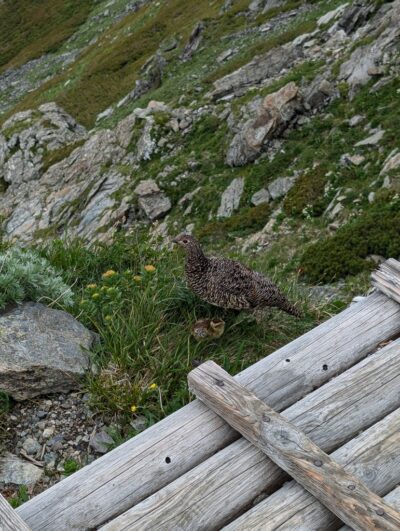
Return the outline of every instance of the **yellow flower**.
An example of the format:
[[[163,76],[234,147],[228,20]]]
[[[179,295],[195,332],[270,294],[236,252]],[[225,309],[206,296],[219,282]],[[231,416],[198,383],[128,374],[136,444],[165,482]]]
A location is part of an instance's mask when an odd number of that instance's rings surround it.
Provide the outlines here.
[[[110,315],[106,315],[104,319],[106,320],[104,321],[112,321],[112,316]]]
[[[141,280],[142,280],[140,275],[135,275],[133,278],[134,281],[137,282],[141,282]]]
[[[93,283],[92,284],[88,284],[86,287],[88,288],[86,289],[95,289],[97,288],[97,284]]]
[[[158,387],[156,383],[153,383],[149,385],[149,389],[152,390],[158,389],[156,388]]]
[[[103,273],[102,277],[104,278],[108,278],[113,276],[117,273],[113,270],[107,270],[107,271]]]
[[[156,270],[155,266],[151,265],[145,265],[144,268],[146,272],[154,272]]]
[[[130,409],[132,413],[135,413],[137,410],[137,406],[135,405],[131,405]]]
[[[101,295],[97,292],[95,292],[92,296],[93,299],[98,299],[100,296]]]

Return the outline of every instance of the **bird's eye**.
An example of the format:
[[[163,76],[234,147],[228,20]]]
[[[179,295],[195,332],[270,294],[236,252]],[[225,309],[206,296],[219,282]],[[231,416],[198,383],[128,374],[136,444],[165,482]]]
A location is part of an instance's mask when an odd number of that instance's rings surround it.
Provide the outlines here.
[[[188,240],[186,239],[181,240],[184,242],[182,243],[186,243],[184,244],[188,243]]]

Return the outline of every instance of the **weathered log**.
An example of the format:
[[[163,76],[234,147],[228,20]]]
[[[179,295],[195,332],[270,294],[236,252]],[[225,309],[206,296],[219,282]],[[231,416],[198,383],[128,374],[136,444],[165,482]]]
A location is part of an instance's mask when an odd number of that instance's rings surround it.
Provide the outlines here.
[[[400,304],[400,262],[394,259],[390,259],[383,263],[378,269],[371,274],[372,284],[386,295]]]
[[[212,530],[220,528],[253,503],[254,499],[264,492],[269,492],[281,485],[287,476],[261,452],[245,440],[241,439],[221,451],[142,502],[133,507],[105,527],[106,531],[125,529],[137,530],[163,528],[166,520],[171,529],[197,530],[202,529]],[[398,340],[372,355],[284,411],[283,415],[304,431],[325,451],[331,451],[400,406],[400,395],[398,391],[400,383],[400,341]]]
[[[96,527],[151,495],[232,442],[237,436],[229,426],[199,402],[195,401],[54,486],[21,506],[17,511],[31,527],[36,531],[83,529]],[[237,375],[238,380],[280,412],[333,377],[349,368],[375,349],[382,342],[400,333],[400,306],[383,295],[377,293],[354,305]]]
[[[227,422],[244,437],[263,452],[325,506],[356,531],[363,531],[367,530],[396,531],[400,530],[400,513],[387,504],[354,475],[347,471],[313,442],[304,432],[271,408],[238,382],[221,367],[212,361],[208,361],[188,374],[189,389],[204,403]]]
[[[30,531],[29,528],[22,519],[4,498],[0,493],[0,531]]]
[[[384,495],[384,500],[388,503],[390,504],[397,509],[400,510],[400,486],[398,487],[397,487],[385,496]],[[346,526],[342,526],[339,531],[352,531],[350,527]]]
[[[398,435],[400,427],[400,409],[398,409],[330,455],[348,470],[356,475],[371,489],[377,494],[382,495],[395,487],[400,480],[400,439]],[[341,526],[340,520],[296,482],[292,481],[287,483],[280,489],[235,520],[225,527],[223,531],[246,531],[250,529],[263,529],[263,531],[287,530],[306,531],[337,531]],[[394,493],[391,497],[385,498],[386,502],[392,504],[395,497]]]

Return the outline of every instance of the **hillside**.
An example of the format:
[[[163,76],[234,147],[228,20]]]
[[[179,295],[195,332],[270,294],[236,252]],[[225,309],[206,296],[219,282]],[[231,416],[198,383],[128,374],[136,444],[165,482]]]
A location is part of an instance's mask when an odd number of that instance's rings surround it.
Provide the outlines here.
[[[52,285],[43,281],[33,298],[26,267],[20,289],[14,288],[15,277],[0,276],[1,306],[24,300],[56,301],[55,307],[66,309],[101,338],[93,349],[95,370],[85,379],[85,398],[101,420],[98,429],[112,427],[112,445],[188,402],[185,376],[192,364],[212,356],[233,374],[320,322],[369,288],[369,271],[385,258],[400,256],[400,146],[397,126],[400,122],[400,0],[314,1],[282,0],[168,0],[153,2],[142,0],[39,0],[35,2],[3,0],[0,4],[0,190],[1,252],[23,245],[52,268],[47,276],[59,275]],[[247,316],[225,315],[226,331],[219,341],[194,343],[189,332],[196,318],[218,316],[218,310],[199,302],[185,287],[182,277],[183,255],[172,248],[171,238],[184,230],[196,236],[210,253],[234,257],[273,277],[303,309],[304,317],[298,321],[273,311],[261,325]],[[81,456],[62,448],[50,458],[57,480],[69,459],[81,466]],[[0,404],[4,416],[14,413],[16,425],[26,422],[24,408],[4,394]],[[11,452],[26,436],[6,437],[4,445]],[[62,298],[63,287],[72,290],[71,301]],[[63,399],[54,398],[51,408],[58,410]],[[94,425],[85,419],[84,438]],[[40,440],[44,427],[28,435]],[[38,280],[44,266],[34,262]],[[80,408],[79,396],[66,398]]]

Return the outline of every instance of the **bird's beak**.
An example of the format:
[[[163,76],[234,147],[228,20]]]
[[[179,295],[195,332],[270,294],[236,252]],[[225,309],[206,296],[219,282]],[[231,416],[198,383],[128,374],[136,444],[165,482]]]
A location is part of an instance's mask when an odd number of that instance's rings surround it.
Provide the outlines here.
[[[172,243],[178,244],[179,242],[177,237],[176,237],[172,239]]]

